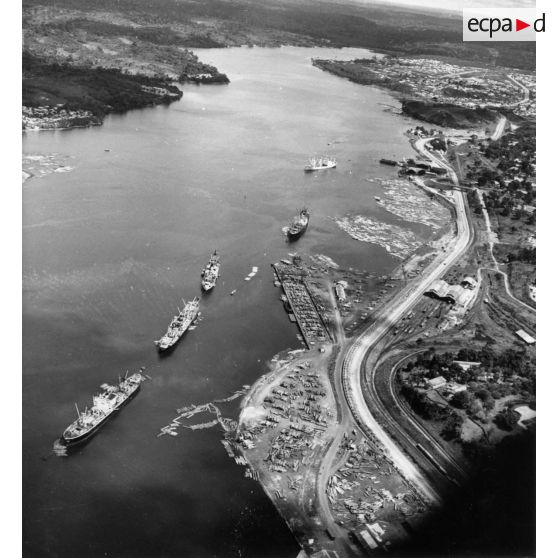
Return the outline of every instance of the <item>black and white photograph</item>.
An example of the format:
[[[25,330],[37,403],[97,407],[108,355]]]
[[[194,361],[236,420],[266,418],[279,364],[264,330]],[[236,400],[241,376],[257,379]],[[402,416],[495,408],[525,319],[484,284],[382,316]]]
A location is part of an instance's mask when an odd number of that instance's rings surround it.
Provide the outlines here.
[[[537,390],[536,386],[537,58],[554,24],[545,2],[514,0],[22,0],[8,50],[21,74],[21,128],[3,136],[14,147],[15,182],[21,157],[22,187],[6,183],[21,206],[21,223],[8,229],[5,244],[22,233],[14,267],[22,270],[11,292],[22,294],[15,310],[21,329],[5,320],[5,350],[21,335],[21,351],[4,375],[21,375],[21,386],[3,390],[5,398],[21,399],[21,427],[8,426],[21,436],[20,536],[6,556],[30,558],[357,558],[361,557],[500,558],[548,556],[536,546]],[[543,375],[556,374],[552,359],[540,368]],[[549,131],[556,119],[547,114],[538,120]],[[541,194],[557,187],[545,174]],[[556,292],[542,292],[544,306]]]

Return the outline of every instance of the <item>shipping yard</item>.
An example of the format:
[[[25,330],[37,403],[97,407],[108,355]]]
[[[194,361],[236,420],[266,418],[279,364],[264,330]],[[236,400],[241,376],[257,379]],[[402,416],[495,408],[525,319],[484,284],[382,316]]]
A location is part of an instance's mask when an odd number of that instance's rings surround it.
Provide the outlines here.
[[[267,370],[252,387],[245,386],[228,397],[176,410],[178,414],[158,435],[178,436],[178,427],[199,430],[220,426],[223,432],[223,447],[236,464],[245,468],[245,476],[259,482],[286,521],[307,556],[319,556],[321,552],[338,552],[347,556],[377,555],[405,543],[468,475],[466,466],[454,457],[463,457],[462,450],[435,439],[441,432],[456,431],[465,443],[480,443],[487,432],[481,420],[490,421],[492,444],[504,437],[496,426],[517,415],[517,429],[531,428],[536,414],[524,399],[505,395],[526,386],[524,378],[492,387],[495,376],[484,371],[470,386],[458,373],[458,381],[446,381],[447,371],[419,378],[422,368],[412,374],[395,374],[400,363],[419,353],[424,342],[452,347],[469,339],[471,347],[481,347],[487,331],[498,335],[502,346],[514,351],[520,339],[526,346],[536,343],[528,309],[513,315],[513,297],[506,299],[492,270],[478,265],[491,259],[483,233],[473,238],[461,189],[438,188],[435,180],[428,187],[419,177],[409,181],[387,181],[385,199],[375,198],[379,205],[400,217],[426,225],[436,231],[428,244],[412,251],[390,275],[376,276],[373,272],[340,266],[324,253],[304,256],[295,252],[272,265],[274,285],[283,292],[279,297],[291,322],[296,323],[304,349],[291,350],[273,357]],[[396,377],[410,389],[415,389],[425,408],[449,423],[423,423],[413,436],[409,424],[417,424],[407,403],[402,403],[402,387],[392,387]],[[478,415],[452,411],[453,401],[477,393],[482,383],[481,396],[490,387],[500,398],[489,414],[479,399],[472,407]],[[427,137],[411,138],[421,160],[436,159],[443,165],[443,155],[434,154]],[[243,397],[239,421],[223,413],[222,405]],[[406,207],[403,199],[414,196],[419,187],[432,194],[415,207]],[[442,223],[448,207],[457,220],[453,225]],[[461,363],[465,374],[479,362]],[[384,358],[396,365],[373,367]],[[457,178],[445,167],[453,182]]]
[[[470,339],[472,346],[482,346],[483,332],[497,322],[487,322],[487,314],[499,323],[496,327],[512,328],[505,341],[515,348],[513,337],[533,345],[532,327],[509,316],[509,304],[493,287],[493,278],[479,269],[480,257],[489,258],[482,234],[473,238],[461,190],[438,189],[436,180],[428,187],[419,178],[414,182],[452,209],[457,225],[442,229],[429,246],[409,255],[390,276],[376,277],[370,272],[342,268],[325,255],[315,255],[310,266],[298,255],[274,265],[276,286],[282,286],[285,308],[297,323],[310,350],[281,361],[253,387],[243,404],[237,439],[243,447],[243,454],[309,556],[335,550],[347,555],[374,555],[403,543],[444,499],[468,473],[452,456],[461,452],[439,444],[440,427],[425,425],[419,438],[404,433],[413,419],[408,416],[409,409],[393,416],[388,393],[394,377],[385,366],[377,378],[369,368],[365,380],[359,381],[358,367],[367,359],[363,347],[367,345],[377,360],[383,352],[393,358],[414,352],[424,343],[453,343]],[[410,220],[419,220],[435,229],[442,213],[420,216],[404,205],[403,196],[411,194],[410,184],[388,182],[385,201],[376,197],[379,205]],[[455,381],[447,382],[440,376],[423,384],[443,415],[453,417],[450,410],[455,394],[477,389]],[[421,158],[445,165],[443,155],[434,154],[428,138],[417,141],[411,138]],[[463,440],[479,442],[479,419],[462,414],[463,428]],[[508,400],[505,396],[490,416],[499,424],[513,412],[503,407]],[[534,413],[528,406],[515,404],[516,414],[534,422]],[[441,400],[436,381],[445,386],[450,399]],[[377,391],[370,391],[360,382],[378,382]],[[449,177],[455,183],[453,171],[446,165]],[[475,252],[465,252],[476,241]],[[496,425],[493,440],[500,440]]]
[[[317,343],[324,343],[330,341],[330,336],[322,318],[310,293],[307,286],[306,281],[307,272],[303,267],[293,264],[277,263],[273,265],[277,279],[281,284],[286,298],[284,301],[289,315],[293,315],[297,322],[305,342],[308,348],[312,348]]]
[[[291,353],[276,359],[272,364],[272,369],[254,385],[243,401],[236,440],[252,469],[258,472],[260,482],[277,507],[281,510],[292,530],[302,539],[307,532],[321,532],[326,537],[317,514],[314,493],[316,489],[316,472],[327,448],[337,424],[337,408],[328,373],[334,361],[334,352],[330,345],[324,353],[317,350]],[[316,551],[319,547],[319,541],[315,540]]]

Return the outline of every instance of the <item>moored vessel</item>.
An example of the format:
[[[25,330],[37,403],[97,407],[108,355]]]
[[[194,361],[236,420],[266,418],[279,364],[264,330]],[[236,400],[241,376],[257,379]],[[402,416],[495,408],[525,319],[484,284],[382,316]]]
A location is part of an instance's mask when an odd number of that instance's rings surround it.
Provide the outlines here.
[[[308,209],[304,208],[300,212],[299,216],[295,218],[287,230],[287,235],[290,240],[298,239],[306,230],[308,226],[309,222],[309,217],[310,215]]]
[[[183,301],[184,305],[183,309],[179,311],[178,315],[174,316],[166,332],[161,339],[155,341],[155,345],[158,347],[159,351],[163,351],[175,345],[181,337],[195,320],[199,313],[200,298],[196,296],[193,300],[186,303]]]
[[[305,172],[309,172],[333,168],[337,166],[336,160],[325,156],[319,157],[313,157],[309,159],[309,163],[304,168]]]
[[[216,250],[215,250],[202,272],[202,279],[201,283],[203,291],[208,291],[212,289],[216,284],[217,278],[219,277],[220,261],[219,257]]]
[[[85,440],[95,433],[107,420],[133,397],[139,390],[143,379],[142,368],[139,372],[135,373],[130,376],[126,376],[115,386],[104,384],[101,387],[103,391],[93,397],[93,403],[92,407],[82,412],[76,407],[78,414],[78,418],[71,425],[67,427],[62,436],[62,441],[67,445],[74,444]]]

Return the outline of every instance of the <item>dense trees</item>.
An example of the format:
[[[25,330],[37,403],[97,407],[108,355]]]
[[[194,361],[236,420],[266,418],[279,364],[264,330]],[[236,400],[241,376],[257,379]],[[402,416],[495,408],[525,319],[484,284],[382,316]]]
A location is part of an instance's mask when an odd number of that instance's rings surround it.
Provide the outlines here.
[[[481,402],[484,411],[491,411],[494,407],[494,400],[512,394],[523,395],[527,398],[534,396],[536,387],[536,368],[534,358],[525,349],[510,349],[500,352],[495,352],[491,345],[486,344],[480,351],[468,348],[461,349],[456,353],[447,352],[443,353],[436,353],[433,348],[420,354],[402,369],[406,372],[427,379],[442,376],[448,381],[469,385],[468,395],[456,394],[451,403],[457,408],[468,410],[475,398]],[[481,364],[469,367],[465,370],[454,361],[478,362]]]
[[[536,265],[536,247],[525,247],[521,248],[515,252],[509,252],[507,258],[508,262],[518,261],[529,264]]]
[[[494,420],[497,426],[503,430],[510,431],[515,427],[519,419],[519,415],[514,411],[510,409],[505,409],[496,416]]]
[[[103,116],[110,112],[119,112],[134,108],[140,108],[154,104],[167,103],[182,96],[182,92],[168,80],[137,75],[128,75],[114,69],[72,67],[66,64],[51,64],[27,52],[23,52],[23,82],[22,87],[23,105],[32,107],[61,104],[69,110],[88,110],[99,116]],[[169,94],[163,95],[153,92],[148,88],[164,88]],[[45,97],[51,101],[45,101]]]
[[[428,420],[440,420],[448,418],[450,412],[448,408],[435,403],[428,398],[425,394],[409,386],[403,386],[402,393],[409,403],[415,413]]]

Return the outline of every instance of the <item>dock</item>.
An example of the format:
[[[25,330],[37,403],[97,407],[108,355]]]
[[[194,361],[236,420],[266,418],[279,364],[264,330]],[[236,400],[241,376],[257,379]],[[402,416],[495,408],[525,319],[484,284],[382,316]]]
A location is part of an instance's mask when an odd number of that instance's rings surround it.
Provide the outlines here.
[[[305,269],[295,265],[288,265],[280,263],[272,264],[291,309],[289,317],[292,321],[296,321],[305,343],[310,350],[316,343],[325,343],[331,341],[331,337],[319,311],[311,295],[306,282],[307,271]],[[295,318],[290,318],[292,314]]]

